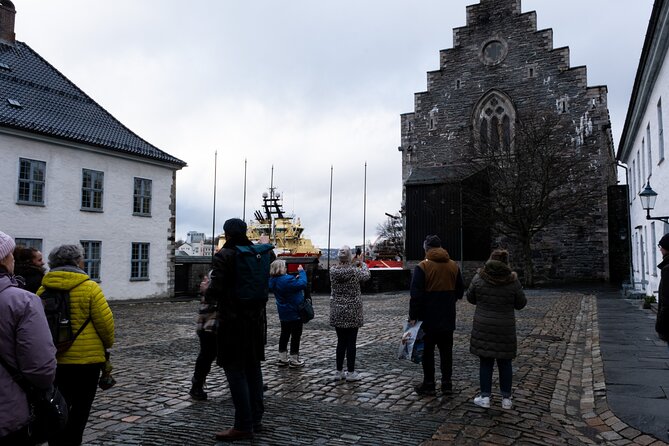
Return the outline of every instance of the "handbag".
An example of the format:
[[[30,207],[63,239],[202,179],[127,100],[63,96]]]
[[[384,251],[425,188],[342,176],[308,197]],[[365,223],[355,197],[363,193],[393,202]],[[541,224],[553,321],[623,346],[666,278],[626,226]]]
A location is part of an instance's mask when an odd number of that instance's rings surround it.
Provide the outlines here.
[[[64,430],[68,419],[69,412],[67,402],[56,386],[52,386],[46,390],[37,388],[30,384],[20,371],[11,366],[0,356],[0,362],[7,370],[15,381],[23,390],[27,397],[30,412],[29,433],[31,439],[38,443],[47,441],[49,437],[53,437]]]
[[[420,364],[422,361],[424,346],[424,332],[422,329],[422,321],[417,321],[414,325],[410,325],[408,321],[405,325],[403,333],[400,341],[398,353],[398,359],[408,359],[415,363]]]
[[[315,315],[311,298],[305,296],[302,302],[298,306],[298,313],[302,322],[306,323],[313,319]]]

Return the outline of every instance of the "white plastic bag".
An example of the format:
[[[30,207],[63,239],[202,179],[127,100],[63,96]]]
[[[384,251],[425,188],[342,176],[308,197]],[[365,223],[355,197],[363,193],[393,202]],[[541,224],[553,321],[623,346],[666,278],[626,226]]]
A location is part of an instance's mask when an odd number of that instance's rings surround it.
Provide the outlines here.
[[[422,348],[418,348],[422,345],[423,332],[421,330],[422,321],[417,321],[412,327],[409,322],[405,323],[404,331],[400,343],[398,353],[398,359],[408,359],[414,361],[412,362],[420,363],[422,359]]]

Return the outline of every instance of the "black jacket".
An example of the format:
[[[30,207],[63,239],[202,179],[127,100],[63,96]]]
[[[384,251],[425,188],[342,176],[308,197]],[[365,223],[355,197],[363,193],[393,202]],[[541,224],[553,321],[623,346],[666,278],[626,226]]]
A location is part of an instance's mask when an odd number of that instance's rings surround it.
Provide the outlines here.
[[[669,343],[669,255],[665,255],[662,262],[657,266],[661,271],[661,278],[659,286],[658,301],[658,310],[656,322],[656,331],[661,339]]]
[[[224,246],[214,257],[211,281],[205,295],[206,301],[217,301],[219,324],[217,334],[217,364],[225,368],[238,368],[254,364],[265,359],[264,352],[267,337],[266,304],[267,298],[256,301],[240,301],[235,295],[235,259],[236,255],[235,246],[253,244],[247,239],[242,240],[228,240]],[[268,276],[265,280],[270,281]]]

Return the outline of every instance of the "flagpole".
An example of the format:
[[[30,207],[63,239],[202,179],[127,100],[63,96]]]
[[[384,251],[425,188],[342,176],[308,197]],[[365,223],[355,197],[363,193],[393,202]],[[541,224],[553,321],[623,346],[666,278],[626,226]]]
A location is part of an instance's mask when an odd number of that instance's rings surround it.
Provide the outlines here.
[[[332,202],[333,180],[333,167],[331,164],[330,192],[329,197],[329,206],[328,229],[328,245],[327,268],[329,272],[330,266],[330,260],[331,238],[331,233],[332,211]]]
[[[212,234],[212,262],[215,251],[215,232],[216,210],[216,197],[217,175],[217,150],[215,151],[214,172],[214,178],[213,197],[213,201]]]
[[[366,199],[367,171],[367,164],[365,161],[364,168],[364,187],[363,210],[363,235],[362,254],[362,258],[364,262],[366,255],[365,235],[366,223]]]
[[[244,175],[243,196],[243,220],[245,221],[246,198],[247,192],[247,160],[245,157],[244,166]]]

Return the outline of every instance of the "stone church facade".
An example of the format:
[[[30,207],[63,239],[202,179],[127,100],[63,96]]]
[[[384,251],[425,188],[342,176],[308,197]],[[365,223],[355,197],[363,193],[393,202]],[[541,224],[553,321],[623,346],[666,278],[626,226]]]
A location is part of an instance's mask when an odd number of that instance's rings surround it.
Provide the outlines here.
[[[514,268],[522,269],[520,248],[513,241],[493,232],[489,225],[483,225],[462,206],[472,199],[468,192],[477,187],[477,174],[464,174],[458,167],[467,163],[462,150],[473,143],[478,134],[498,128],[501,139],[511,138],[515,124],[523,116],[554,113],[565,116],[573,150],[587,150],[596,169],[594,176],[582,179],[581,187],[596,187],[598,195],[597,203],[579,211],[576,217],[554,222],[535,237],[532,254],[535,265],[535,277],[540,281],[553,282],[567,280],[609,280],[608,195],[616,183],[616,174],[606,86],[587,86],[586,67],[570,67],[569,48],[553,48],[552,29],[537,30],[536,12],[521,13],[521,0],[481,0],[479,4],[467,6],[467,25],[453,30],[453,48],[440,51],[440,69],[427,73],[427,91],[415,93],[415,111],[401,115],[401,136],[403,203],[406,233],[405,246],[409,266],[423,258],[422,241],[426,234],[437,233],[455,260],[463,261],[465,273],[469,278],[487,257],[492,246],[501,245],[510,249]]]

